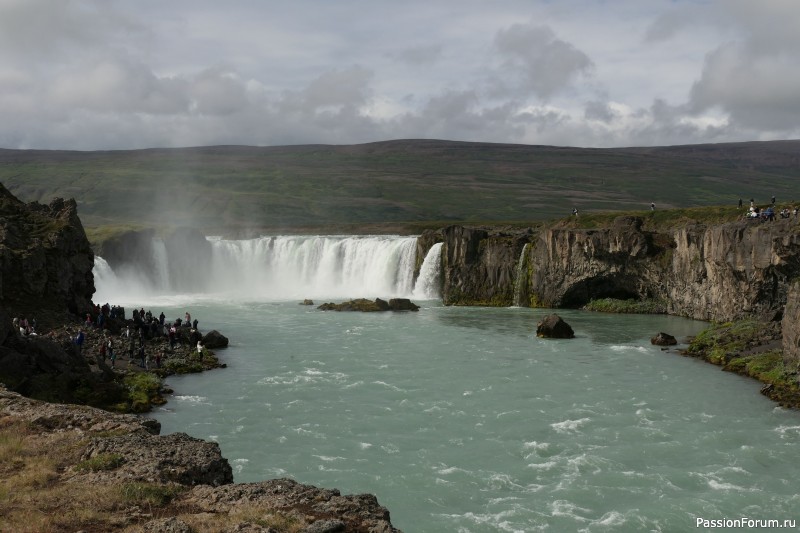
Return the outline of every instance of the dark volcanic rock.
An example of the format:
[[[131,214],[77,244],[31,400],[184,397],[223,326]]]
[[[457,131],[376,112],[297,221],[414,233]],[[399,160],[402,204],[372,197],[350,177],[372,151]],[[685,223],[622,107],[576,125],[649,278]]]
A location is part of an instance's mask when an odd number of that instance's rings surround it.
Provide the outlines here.
[[[131,480],[167,483],[171,482],[189,486],[201,484],[215,486],[233,483],[232,470],[227,460],[222,457],[218,444],[191,437],[183,433],[176,433],[159,437],[145,432],[137,432],[126,435],[94,439],[87,447],[82,456],[83,461],[99,456],[117,455],[123,457],[123,464],[113,471],[113,475],[127,482]],[[106,480],[112,473],[102,473]]]
[[[47,206],[33,202],[26,204],[20,201],[0,184],[0,301],[12,314],[31,317],[38,316],[40,325],[44,318],[53,315],[61,316],[67,311],[77,315],[91,311],[91,299],[95,290],[92,270],[94,255],[77,213],[77,203],[73,200],[55,199]]]
[[[77,403],[87,403],[93,405],[107,405],[118,401],[125,395],[122,387],[101,374],[94,373],[85,359],[79,355],[69,338],[61,339],[57,342],[49,337],[33,335],[24,337],[13,328],[7,312],[0,306],[0,382],[12,390],[33,398],[50,401]]]
[[[229,342],[228,338],[216,330],[212,330],[202,337],[201,341],[204,347],[211,349],[223,348],[228,346]]]
[[[574,338],[574,331],[558,314],[551,314],[546,316],[538,323],[536,332],[538,337],[551,338]]]
[[[389,299],[389,308],[393,311],[418,311],[419,307],[408,299],[404,298]]]
[[[667,346],[676,345],[677,341],[675,337],[666,333],[660,332],[659,334],[651,338],[651,344],[661,346]]]
[[[335,522],[342,522],[346,527],[338,531],[361,531],[379,533],[393,533],[398,531],[391,525],[389,511],[380,505],[375,497],[369,494],[351,495],[341,495],[338,490],[321,489],[313,486],[301,484],[291,479],[275,479],[263,482],[228,485],[218,487],[198,486],[181,498],[181,502],[209,513],[226,513],[232,510],[236,504],[245,502],[280,510],[302,508],[308,520],[316,518],[309,527],[313,528],[315,523],[320,520],[325,520],[319,527],[340,527]],[[321,531],[337,531],[336,529],[321,529]]]

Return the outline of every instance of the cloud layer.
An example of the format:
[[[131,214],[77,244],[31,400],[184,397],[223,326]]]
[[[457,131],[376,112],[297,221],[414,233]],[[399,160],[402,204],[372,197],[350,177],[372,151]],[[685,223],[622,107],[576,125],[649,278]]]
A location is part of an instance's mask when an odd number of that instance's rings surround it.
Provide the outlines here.
[[[479,141],[588,146],[662,145],[800,137],[800,5],[793,0],[677,2],[598,1],[531,2],[526,0],[378,3],[365,0],[224,3],[205,1],[0,0],[0,148],[114,149],[221,144],[277,145],[311,143],[347,144],[398,138],[436,138]]]

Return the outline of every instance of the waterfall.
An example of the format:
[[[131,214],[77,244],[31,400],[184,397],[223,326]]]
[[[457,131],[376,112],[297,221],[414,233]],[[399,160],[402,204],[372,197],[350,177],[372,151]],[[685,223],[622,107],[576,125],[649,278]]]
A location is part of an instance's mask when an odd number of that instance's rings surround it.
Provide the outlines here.
[[[417,237],[383,236],[273,236],[242,240],[232,240],[210,237],[204,250],[193,251],[191,274],[197,281],[191,285],[191,293],[242,301],[253,300],[329,299],[411,297]],[[146,269],[137,268],[134,257],[130,263],[116,267],[113,273],[102,257],[97,257],[94,270],[98,292],[111,301],[139,301],[185,289],[186,283],[176,285],[170,274],[179,259],[186,262],[185,250],[180,258],[169,255],[177,253],[160,240],[153,240],[152,280],[140,273]]]
[[[163,240],[156,238],[152,240],[152,257],[156,279],[154,280],[155,288],[162,289],[167,289],[170,285],[170,281],[168,257],[166,246]]]
[[[108,263],[101,256],[95,256],[94,260],[93,273],[96,292],[93,296],[93,301],[100,304],[107,303],[115,303],[141,301],[141,297],[155,293],[152,281],[142,274],[138,269],[127,266],[119,268],[119,272],[115,272]]]
[[[530,243],[526,243],[523,247],[517,264],[516,275],[514,282],[514,289],[513,300],[515,306],[522,306],[523,292],[527,287],[526,273],[525,268],[527,253]]]
[[[420,273],[414,288],[413,297],[419,299],[436,299],[440,297],[441,257],[443,243],[435,243],[428,252],[420,268]]]

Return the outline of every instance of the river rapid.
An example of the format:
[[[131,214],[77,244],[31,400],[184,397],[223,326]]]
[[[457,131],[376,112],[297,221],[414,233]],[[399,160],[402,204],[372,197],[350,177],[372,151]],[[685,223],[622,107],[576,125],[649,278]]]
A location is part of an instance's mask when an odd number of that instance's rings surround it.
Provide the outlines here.
[[[267,291],[215,293],[175,293],[162,281],[159,291],[124,291],[131,285],[108,270],[97,272],[99,299],[177,317],[188,311],[200,321],[200,330],[219,329],[231,339],[231,347],[217,352],[227,369],[167,379],[175,393],[156,415],[164,434],[179,431],[218,442],[239,483],[283,476],[348,493],[372,492],[391,512],[393,525],[408,532],[577,531],[684,531],[694,529],[698,519],[796,519],[798,512],[796,448],[800,438],[800,414],[776,406],[758,393],[758,382],[720,371],[717,367],[650,345],[648,338],[663,330],[683,340],[706,324],[676,317],[617,315],[558,310],[577,333],[572,340],[536,339],[535,326],[546,309],[446,307],[406,276],[383,264],[383,274],[370,278],[384,293],[354,292],[353,287],[319,285],[301,296],[322,303],[327,296],[411,296],[422,307],[418,313],[326,313],[281,295],[271,298]],[[406,259],[396,251],[408,245],[399,241],[391,253],[393,264]]]

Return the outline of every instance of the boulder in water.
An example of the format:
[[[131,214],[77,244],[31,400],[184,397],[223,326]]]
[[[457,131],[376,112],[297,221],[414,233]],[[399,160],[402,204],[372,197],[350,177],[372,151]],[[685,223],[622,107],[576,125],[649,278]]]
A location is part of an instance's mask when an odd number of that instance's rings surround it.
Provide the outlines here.
[[[651,338],[651,344],[661,346],[667,346],[676,345],[677,341],[675,337],[666,333],[660,332],[659,334]]]
[[[574,331],[558,314],[551,314],[546,316],[538,323],[536,332],[537,337],[550,338],[574,338]]]
[[[203,346],[209,349],[223,348],[228,346],[229,341],[228,338],[216,330],[212,330],[203,337],[201,341]]]
[[[310,306],[314,305],[314,304],[313,300],[309,299],[304,299],[301,303],[300,305]]]
[[[418,311],[419,307],[408,299],[406,298],[395,298],[389,300],[389,308],[393,311]]]

